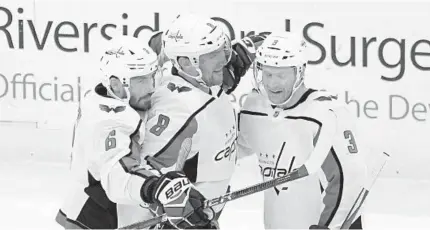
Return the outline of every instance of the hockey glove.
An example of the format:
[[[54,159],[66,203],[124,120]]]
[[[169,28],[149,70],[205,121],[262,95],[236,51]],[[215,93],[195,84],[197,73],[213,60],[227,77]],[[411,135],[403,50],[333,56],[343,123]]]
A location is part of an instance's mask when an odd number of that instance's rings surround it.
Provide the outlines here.
[[[152,34],[148,42],[148,45],[152,48],[154,52],[158,55],[161,53],[162,45],[162,37],[163,31],[157,31],[156,33]]]
[[[164,63],[168,61],[168,57],[164,54],[162,47],[162,39],[163,31],[158,31],[152,35],[148,42],[148,44],[157,55],[158,57],[159,65],[162,66],[163,66]]]
[[[165,213],[169,222],[168,225],[181,229],[190,228],[201,228],[208,225],[214,213],[205,214],[209,211],[207,210],[203,211],[203,203],[205,199],[201,193],[197,191],[183,172],[175,171],[164,174],[159,178],[155,177],[147,178],[141,192],[143,200],[148,203],[152,204],[152,210],[159,215]]]
[[[233,42],[232,49],[233,49],[231,58],[229,63],[224,67],[223,74],[223,87],[226,93],[229,94],[235,90],[240,81],[241,77],[243,77],[249,69],[252,64],[254,60],[256,55],[256,51],[263,42],[266,37],[271,33],[269,32],[262,32],[262,33],[245,37],[239,41]]]

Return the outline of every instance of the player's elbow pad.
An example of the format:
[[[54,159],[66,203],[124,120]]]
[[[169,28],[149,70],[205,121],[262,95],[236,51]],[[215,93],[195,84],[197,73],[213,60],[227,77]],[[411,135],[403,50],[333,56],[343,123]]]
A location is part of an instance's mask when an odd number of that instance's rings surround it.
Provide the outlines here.
[[[106,181],[102,180],[102,184],[107,196],[112,202],[120,204],[125,204],[130,203],[125,200],[129,200],[127,198],[128,194],[126,192],[127,190],[126,179],[122,181],[121,182],[119,178],[114,179],[115,175],[112,179],[112,177]]]
[[[101,178],[101,182],[104,189],[108,198],[113,202],[121,204],[138,204],[142,203],[141,195],[140,194],[141,188],[144,183],[144,179],[136,175],[131,174],[125,171],[118,162],[105,176]]]

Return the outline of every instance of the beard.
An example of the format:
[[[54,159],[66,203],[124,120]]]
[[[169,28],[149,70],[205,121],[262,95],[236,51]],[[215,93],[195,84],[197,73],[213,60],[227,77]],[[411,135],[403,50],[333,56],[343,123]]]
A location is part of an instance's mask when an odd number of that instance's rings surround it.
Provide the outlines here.
[[[146,97],[140,98],[131,97],[130,102],[131,103],[129,103],[132,108],[139,111],[146,111],[150,109],[151,107],[151,102],[150,97]]]

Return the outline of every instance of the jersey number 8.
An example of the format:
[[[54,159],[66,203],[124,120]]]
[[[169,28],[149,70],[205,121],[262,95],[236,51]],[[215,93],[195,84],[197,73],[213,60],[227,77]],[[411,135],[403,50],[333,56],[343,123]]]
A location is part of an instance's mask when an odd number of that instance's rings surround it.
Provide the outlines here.
[[[162,114],[161,113],[158,117],[157,125],[156,123],[150,130],[150,132],[157,136],[160,136],[162,132],[166,129],[170,121],[170,118]]]

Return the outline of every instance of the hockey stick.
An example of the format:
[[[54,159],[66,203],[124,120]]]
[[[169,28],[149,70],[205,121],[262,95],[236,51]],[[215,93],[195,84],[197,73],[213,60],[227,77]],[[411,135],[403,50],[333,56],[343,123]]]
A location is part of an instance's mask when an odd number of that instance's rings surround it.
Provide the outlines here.
[[[308,176],[308,171],[304,165],[299,168],[284,176],[267,181],[232,192],[223,195],[209,200],[206,200],[203,205],[203,209],[208,208],[234,200],[250,195],[272,188],[276,186],[302,178]],[[142,229],[150,227],[160,223],[167,221],[167,216],[164,214],[154,218],[123,227],[122,229]]]
[[[383,169],[385,165],[390,158],[390,157],[391,156],[384,152],[383,153],[382,157],[378,160],[377,158],[377,163],[375,163],[375,166],[371,172],[369,176],[370,179],[366,181],[355,202],[353,206],[347,216],[341,227],[341,229],[349,229],[358,213],[365,200],[368,195],[370,190],[373,186],[380,173]]]

